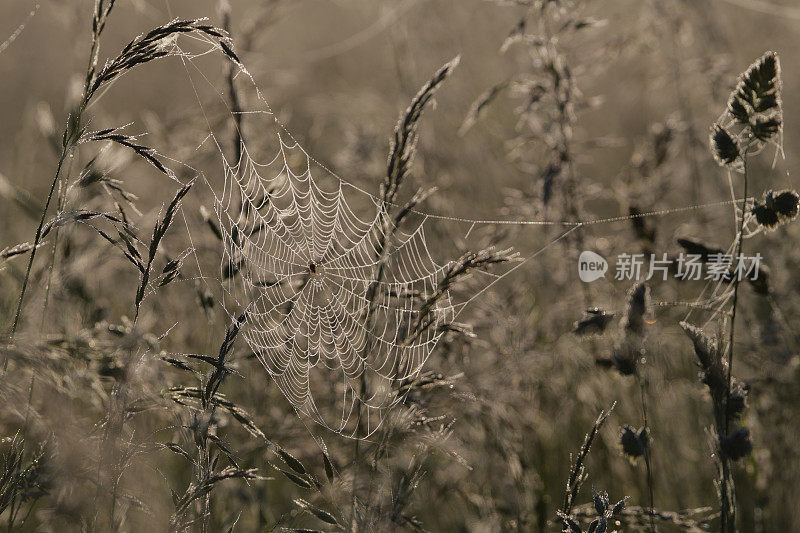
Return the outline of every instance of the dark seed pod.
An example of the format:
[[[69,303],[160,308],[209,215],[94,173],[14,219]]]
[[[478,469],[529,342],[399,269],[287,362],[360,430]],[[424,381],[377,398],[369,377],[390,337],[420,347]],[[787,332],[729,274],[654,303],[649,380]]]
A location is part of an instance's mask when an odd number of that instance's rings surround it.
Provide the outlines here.
[[[606,330],[608,325],[614,317],[614,313],[608,313],[604,310],[599,308],[586,309],[584,316],[574,324],[573,334],[580,336],[585,336],[601,334]]]
[[[728,399],[728,415],[731,420],[739,418],[747,407],[747,398],[748,392],[746,386],[745,386],[738,382],[733,382]]]
[[[777,227],[780,222],[780,219],[776,211],[775,211],[765,204],[757,204],[752,207],[752,214],[755,216],[757,223],[767,229],[773,229]]]
[[[797,217],[800,203],[800,196],[796,191],[790,190],[774,191],[770,190],[765,193],[764,200],[765,204],[781,216],[790,219]]]
[[[582,533],[582,530],[580,526],[575,520],[568,516],[559,510],[558,515],[568,529],[570,533]]]
[[[622,375],[628,376],[636,373],[639,360],[642,355],[642,349],[640,344],[633,341],[624,340],[621,344],[615,347],[610,361],[614,368]]]
[[[703,262],[708,261],[709,256],[713,254],[724,254],[725,252],[723,249],[709,246],[697,240],[690,238],[678,238],[677,241],[687,254],[700,255]]]
[[[730,134],[727,130],[718,124],[713,124],[709,140],[712,153],[717,161],[722,166],[729,166],[736,162],[740,156],[740,150],[737,142]]]
[[[757,274],[754,278],[748,275],[747,280],[756,293],[762,295],[766,295],[771,292],[770,277],[770,270],[765,264],[759,264],[758,267]]]
[[[753,446],[749,430],[746,428],[742,428],[720,439],[721,448],[724,455],[735,461],[743,458],[747,456],[752,452]]]
[[[632,287],[628,293],[628,299],[626,311],[623,320],[623,327],[626,334],[630,333],[640,335],[644,334],[644,316],[647,310],[649,291],[647,284],[642,281]]]
[[[604,516],[609,505],[609,498],[607,492],[601,492],[593,490],[593,504],[594,504],[596,513],[600,516]]]
[[[625,506],[627,497],[621,500],[615,504],[611,511],[612,516],[616,516],[620,513],[621,513]]]
[[[747,109],[740,99],[736,97],[736,92],[734,91],[730,96],[727,106],[727,110],[735,120],[741,123],[747,123],[749,119],[749,114]]]
[[[780,133],[782,122],[781,117],[778,115],[768,117],[757,117],[751,122],[750,127],[753,134],[756,138],[762,141],[768,141],[772,140]]]
[[[728,110],[733,118],[741,124],[752,124],[756,114],[771,113],[780,115],[780,93],[781,87],[779,55],[771,51],[766,53],[749,67],[740,77],[739,81],[728,102]]]
[[[624,454],[631,458],[637,458],[642,456],[645,454],[649,439],[647,433],[644,428],[637,430],[631,426],[625,425],[622,430],[620,441]]]

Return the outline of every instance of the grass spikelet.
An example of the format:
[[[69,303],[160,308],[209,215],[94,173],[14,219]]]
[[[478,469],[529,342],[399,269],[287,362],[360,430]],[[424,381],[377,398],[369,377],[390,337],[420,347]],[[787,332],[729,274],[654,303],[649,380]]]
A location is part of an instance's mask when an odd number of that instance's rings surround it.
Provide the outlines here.
[[[135,301],[135,317],[138,317],[141,304],[145,296],[145,292],[148,286],[151,273],[152,266],[157,254],[159,247],[171,224],[184,196],[188,193],[195,181],[191,181],[179,189],[167,208],[163,216],[155,225],[148,249],[147,259],[143,263],[139,286],[137,290]]]
[[[563,526],[562,531],[568,533],[573,530],[570,521],[570,516],[575,505],[576,500],[581,487],[588,476],[585,465],[586,459],[596,438],[615,406],[615,404],[607,411],[601,411],[590,430],[585,436],[583,443],[577,454],[573,460],[568,479],[566,485],[563,504],[558,513],[562,520]]]
[[[489,105],[508,87],[509,82],[501,82],[488,89],[477,98],[472,104],[458,132],[460,136],[465,135],[479,120],[481,116]]]
[[[740,151],[737,142],[725,128],[718,124],[713,124],[709,140],[712,152],[718,163],[722,166],[729,166],[735,163],[740,158]]]
[[[384,202],[389,203],[394,202],[399,188],[409,173],[416,150],[416,145],[418,138],[418,123],[424,109],[430,102],[443,82],[448,78],[459,63],[460,58],[456,57],[438,70],[431,79],[418,93],[395,127],[387,165],[387,172],[381,188],[381,196]]]
[[[184,34],[193,34],[210,37],[220,45],[227,40],[223,30],[204,23],[204,19],[184,20],[175,19],[169,23],[140,35],[128,43],[122,50],[116,58],[107,61],[104,65],[96,74],[92,73],[85,98],[87,102],[96,94],[99,89],[111,83],[125,72],[143,64],[149,63],[154,60],[179,53],[177,49],[173,48],[175,37]],[[229,45],[221,50],[238,64],[238,60]]]
[[[686,322],[681,322],[680,325],[686,334],[692,341],[699,365],[703,373],[703,381],[709,388],[714,398],[724,398],[724,393],[726,389],[726,378],[725,369],[726,365],[722,358],[722,352],[719,347],[717,342],[708,337],[702,330],[693,325]]]
[[[410,330],[414,333],[410,338],[415,339],[434,323],[429,315],[434,309],[435,305],[451,288],[457,282],[470,274],[474,270],[519,260],[519,254],[510,249],[498,250],[488,248],[475,252],[466,252],[458,260],[454,261],[446,268],[436,289],[421,305],[414,325]]]

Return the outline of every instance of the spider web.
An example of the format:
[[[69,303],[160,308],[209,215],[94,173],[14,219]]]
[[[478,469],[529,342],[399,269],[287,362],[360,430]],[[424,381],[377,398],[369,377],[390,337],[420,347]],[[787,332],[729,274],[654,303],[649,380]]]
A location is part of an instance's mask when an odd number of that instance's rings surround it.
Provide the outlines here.
[[[223,191],[213,202],[225,244],[221,272],[226,281],[224,308],[232,318],[243,311],[248,315],[243,337],[286,398],[299,413],[340,434],[353,435],[360,423],[367,436],[379,426],[380,412],[401,399],[395,393],[398,384],[417,376],[442,334],[440,326],[454,319],[455,311],[448,293],[438,300],[430,314],[430,327],[415,331],[418,298],[435,292],[447,266],[435,263],[428,248],[422,220],[410,234],[395,227],[385,205],[370,196],[369,216],[359,215],[347,200],[342,182],[325,190],[314,180],[308,155],[295,143],[289,144],[278,134],[279,150],[269,163],[258,164],[243,146],[241,159],[233,166],[225,162]],[[318,405],[313,396],[317,388],[335,392],[341,399],[340,410]]]
[[[293,408],[301,415],[341,435],[354,438],[367,438],[379,428],[385,411],[403,400],[401,384],[418,376],[446,329],[469,304],[490,288],[580,228],[652,216],[687,213],[706,208],[732,206],[735,214],[740,200],[734,195],[728,200],[590,220],[559,221],[545,220],[474,219],[411,210],[417,222],[409,233],[394,225],[389,210],[404,207],[386,202],[343,178],[312,157],[280,122],[248,71],[238,65],[257,97],[255,106],[242,110],[225,109],[222,122],[247,114],[250,130],[259,134],[246,142],[239,136],[238,161],[228,161],[210,119],[188,68],[194,68],[216,94],[217,103],[227,100],[193,61],[215,50],[214,45],[202,53],[180,55],[209,129],[209,134],[222,160],[222,188],[204,175],[214,198],[213,203],[223,243],[220,278],[206,278],[197,262],[203,279],[222,279],[224,310],[232,320],[247,313],[241,335]],[[433,258],[425,236],[425,223],[432,219],[466,225],[468,235],[476,225],[557,226],[564,228],[512,267],[495,276],[463,302],[454,303],[446,289],[431,311],[429,328],[415,328],[420,300],[435,292],[451,263],[438,264]],[[731,297],[723,283],[707,284],[697,302],[713,287],[709,301],[720,313]],[[274,153],[262,163],[250,152],[251,145],[260,153]],[[331,402],[331,393],[341,400]]]

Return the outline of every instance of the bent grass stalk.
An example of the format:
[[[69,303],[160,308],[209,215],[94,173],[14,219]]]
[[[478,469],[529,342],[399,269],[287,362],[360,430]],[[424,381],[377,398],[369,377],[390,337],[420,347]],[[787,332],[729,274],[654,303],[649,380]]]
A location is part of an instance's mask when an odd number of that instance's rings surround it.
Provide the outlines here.
[[[103,0],[95,0],[95,7],[93,11],[92,37],[84,87],[79,106],[67,119],[62,138],[62,147],[58,162],[35,235],[22,285],[12,326],[9,335],[9,343],[13,342],[21,320],[23,304],[38,246],[40,242],[47,213],[65,161],[72,153],[80,137],[80,127],[85,109],[91,98],[90,88],[99,57],[100,38],[105,28],[107,20],[115,4],[115,0],[109,0],[106,5]],[[7,357],[3,359],[3,372],[7,371]]]

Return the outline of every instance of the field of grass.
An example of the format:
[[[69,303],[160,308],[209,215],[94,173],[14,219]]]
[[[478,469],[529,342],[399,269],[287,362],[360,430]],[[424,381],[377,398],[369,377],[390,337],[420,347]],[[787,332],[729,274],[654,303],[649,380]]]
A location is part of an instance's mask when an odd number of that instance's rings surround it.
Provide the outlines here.
[[[797,181],[792,172],[800,167],[800,9],[789,0],[14,0],[0,5],[0,531],[239,532],[296,531],[562,532],[653,531],[789,532],[800,530],[800,271]]]

